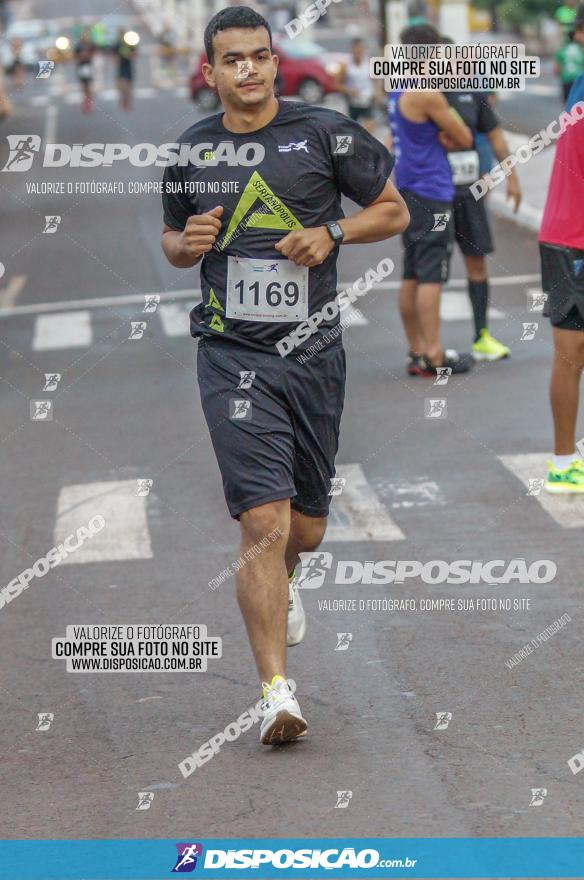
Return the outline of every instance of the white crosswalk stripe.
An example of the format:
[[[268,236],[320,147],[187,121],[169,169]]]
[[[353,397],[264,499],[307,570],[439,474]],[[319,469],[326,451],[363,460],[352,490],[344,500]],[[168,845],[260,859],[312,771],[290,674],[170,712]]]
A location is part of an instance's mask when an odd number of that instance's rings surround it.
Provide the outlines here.
[[[86,310],[80,310],[53,314],[41,315],[36,318],[32,347],[34,351],[44,351],[86,347],[91,345],[93,340],[90,311]]]
[[[69,485],[62,488],[58,499],[56,524],[54,534],[55,545],[61,543],[81,526],[86,526],[93,516],[101,515],[105,521],[105,527],[87,540],[77,549],[66,557],[61,564],[72,564],[147,559],[153,556],[147,519],[146,503],[147,496],[137,496],[138,480],[123,480]]]
[[[326,542],[369,541],[376,542],[402,540],[406,538],[399,527],[393,520],[369,483],[360,464],[353,463],[337,466],[337,477],[345,480],[341,494],[333,497],[329,519],[329,523],[325,538]]]
[[[190,326],[189,315],[191,308],[191,303],[171,303],[159,305],[157,309],[165,335],[171,337],[190,336]]]
[[[552,495],[546,492],[542,485],[534,487],[538,490],[538,494],[532,496],[553,519],[563,528],[584,528],[584,495]],[[499,457],[504,466],[520,480],[528,491],[532,485],[531,480],[541,480],[545,478],[547,473],[547,462],[549,455],[538,453],[530,453],[526,454],[507,455]]]
[[[469,297],[466,292],[450,291],[442,292],[440,304],[440,317],[444,321],[472,320],[472,311]],[[490,306],[488,310],[488,314],[491,319],[501,319],[505,317],[504,313],[494,307]]]

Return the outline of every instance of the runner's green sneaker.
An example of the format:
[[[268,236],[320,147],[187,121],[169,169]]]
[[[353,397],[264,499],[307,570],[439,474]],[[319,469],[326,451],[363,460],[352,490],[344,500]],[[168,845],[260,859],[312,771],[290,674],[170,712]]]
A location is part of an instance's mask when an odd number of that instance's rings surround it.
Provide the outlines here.
[[[563,494],[584,493],[584,463],[579,459],[575,459],[568,468],[561,470],[555,467],[552,461],[548,461],[548,476],[545,485],[547,491],[554,494]]]
[[[480,361],[494,361],[505,358],[510,357],[510,349],[491,336],[487,328],[480,331],[479,339],[472,345],[472,354],[475,360]]]

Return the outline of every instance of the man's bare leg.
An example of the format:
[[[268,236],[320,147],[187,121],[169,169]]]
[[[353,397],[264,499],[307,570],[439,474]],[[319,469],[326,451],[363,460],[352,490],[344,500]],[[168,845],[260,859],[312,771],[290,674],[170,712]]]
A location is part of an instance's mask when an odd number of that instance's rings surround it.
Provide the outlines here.
[[[418,313],[418,285],[416,279],[403,279],[401,283],[399,294],[399,306],[402,322],[410,350],[417,355],[427,353],[426,346]]]
[[[265,504],[242,513],[240,517],[241,535],[241,556],[245,559],[245,553],[271,534],[269,545],[248,561],[236,574],[238,603],[245,622],[256,664],[260,682],[271,682],[274,675],[286,676],[286,631],[288,604],[288,577],[285,559],[285,553],[290,531],[290,501],[286,499]]]
[[[578,410],[581,373],[584,366],[584,331],[553,328],[554,344],[554,359],[550,387],[550,398],[554,422],[555,440],[555,455],[570,455],[575,452],[576,425]]]
[[[418,285],[417,296],[417,312],[426,348],[424,352],[436,367],[443,364],[443,352],[440,340],[440,305],[441,283],[424,283]]]

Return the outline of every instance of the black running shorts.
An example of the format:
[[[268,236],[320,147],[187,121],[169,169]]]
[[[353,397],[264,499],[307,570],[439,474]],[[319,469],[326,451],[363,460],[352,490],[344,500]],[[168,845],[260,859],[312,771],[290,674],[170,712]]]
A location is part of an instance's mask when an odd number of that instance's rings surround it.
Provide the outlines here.
[[[584,251],[552,244],[540,243],[540,251],[542,278],[542,288],[547,297],[543,314],[550,318],[552,326],[562,329],[584,330]]]
[[[477,201],[472,194],[469,192],[462,195],[456,195],[454,201],[454,227],[456,240],[463,255],[468,256],[478,256],[492,253],[494,249],[486,207],[484,199]]]
[[[293,352],[283,359],[278,353],[267,353],[226,340],[204,338],[199,343],[197,364],[202,406],[223,480],[224,494],[231,516],[237,519],[242,512],[274,500],[290,498],[292,507],[307,516],[324,517],[328,514],[332,478],[335,474],[334,460],[337,451],[340,422],[344,401],[346,366],[344,349],[338,340],[309,356]]]
[[[443,283],[448,280],[450,261],[453,245],[453,232],[452,203],[425,199],[408,190],[402,190],[401,193],[410,212],[410,224],[401,237],[404,248],[403,279],[415,279],[420,283]]]

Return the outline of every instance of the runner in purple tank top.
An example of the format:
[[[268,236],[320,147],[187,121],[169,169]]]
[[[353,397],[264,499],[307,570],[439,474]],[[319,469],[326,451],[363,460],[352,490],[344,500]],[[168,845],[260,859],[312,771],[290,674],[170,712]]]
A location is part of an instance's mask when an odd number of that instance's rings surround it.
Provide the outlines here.
[[[453,208],[454,188],[451,169],[441,140],[446,134],[451,142],[461,149],[472,147],[472,135],[469,129],[451,109],[443,93],[428,91],[393,92],[389,97],[388,106],[393,148],[396,159],[396,184],[409,209],[411,221],[403,235],[404,257],[402,281],[399,298],[401,316],[409,346],[407,369],[411,375],[435,375],[438,368],[447,367],[454,372],[466,372],[473,362],[470,354],[462,355],[453,350],[444,350],[441,343],[439,309],[442,284],[448,280],[450,258],[453,245]],[[432,44],[442,42],[439,34],[431,25],[415,25],[407,28],[400,36],[403,44]]]

